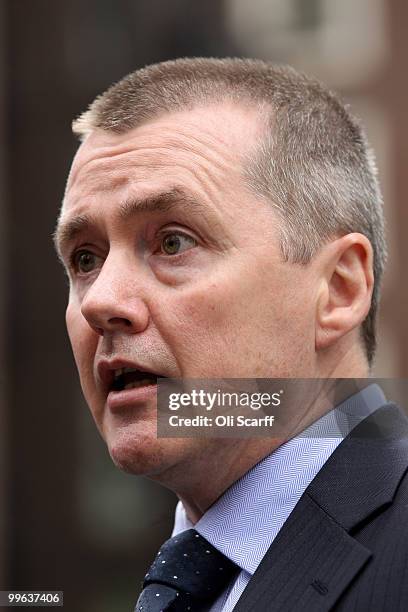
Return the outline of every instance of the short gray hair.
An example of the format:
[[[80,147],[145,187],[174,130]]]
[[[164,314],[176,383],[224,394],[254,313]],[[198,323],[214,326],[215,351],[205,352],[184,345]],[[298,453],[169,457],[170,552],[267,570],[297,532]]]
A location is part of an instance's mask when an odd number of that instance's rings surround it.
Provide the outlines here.
[[[152,65],[128,75],[97,98],[73,124],[73,131],[82,137],[97,129],[122,133],[163,114],[212,102],[231,101],[255,105],[266,118],[265,135],[254,151],[249,152],[244,171],[246,182],[255,192],[271,201],[280,218],[282,256],[286,261],[307,264],[322,245],[334,237],[356,232],[364,234],[372,244],[374,256],[374,289],[370,311],[361,327],[368,361],[372,363],[376,346],[375,322],[379,303],[381,278],[386,260],[386,250],[382,201],[374,157],[361,126],[337,97],[318,82],[286,66],[277,66],[258,60],[242,59],[186,58]]]

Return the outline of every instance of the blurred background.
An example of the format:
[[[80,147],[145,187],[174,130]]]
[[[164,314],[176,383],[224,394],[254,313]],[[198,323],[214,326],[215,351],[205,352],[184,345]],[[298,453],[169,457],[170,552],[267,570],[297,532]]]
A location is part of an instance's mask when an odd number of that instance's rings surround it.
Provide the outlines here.
[[[408,3],[404,0],[204,0],[68,0],[0,0],[0,589],[52,589],[65,591],[65,610],[79,612],[118,612],[132,610],[144,571],[160,544],[170,534],[175,497],[160,487],[119,472],[112,465],[82,399],[64,325],[64,311],[67,294],[66,280],[53,252],[51,238],[70,163],[77,146],[70,129],[71,120],[88,106],[96,95],[129,72],[150,63],[182,56],[248,56],[288,63],[319,78],[339,91],[364,122],[377,155],[384,195],[390,253],[383,293],[379,349],[375,372],[378,377],[408,377],[407,275],[408,247],[407,183],[408,151],[408,82],[406,77],[408,49]]]

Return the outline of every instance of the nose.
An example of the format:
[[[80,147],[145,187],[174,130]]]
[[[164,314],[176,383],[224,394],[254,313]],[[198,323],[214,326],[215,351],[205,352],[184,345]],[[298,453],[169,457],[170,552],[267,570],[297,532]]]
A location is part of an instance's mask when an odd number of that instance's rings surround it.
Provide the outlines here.
[[[136,280],[136,272],[129,273],[125,261],[111,260],[107,257],[101,270],[84,295],[81,306],[82,314],[94,331],[103,336],[108,333],[119,333],[134,334],[143,332],[149,324],[149,310],[142,296],[143,291],[140,280]]]

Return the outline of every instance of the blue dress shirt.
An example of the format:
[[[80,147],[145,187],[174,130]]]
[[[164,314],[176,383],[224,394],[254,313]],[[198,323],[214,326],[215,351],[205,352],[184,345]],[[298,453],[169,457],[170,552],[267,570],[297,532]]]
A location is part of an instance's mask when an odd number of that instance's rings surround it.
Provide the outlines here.
[[[181,501],[177,504],[173,536],[193,527],[215,547],[242,569],[237,577],[227,588],[212,606],[211,612],[231,612],[273,541],[308,486],[343,439],[360,421],[386,403],[386,399],[379,385],[371,384],[326,414],[296,437],[283,444],[257,464],[238,480],[210,507],[195,525],[190,522]]]

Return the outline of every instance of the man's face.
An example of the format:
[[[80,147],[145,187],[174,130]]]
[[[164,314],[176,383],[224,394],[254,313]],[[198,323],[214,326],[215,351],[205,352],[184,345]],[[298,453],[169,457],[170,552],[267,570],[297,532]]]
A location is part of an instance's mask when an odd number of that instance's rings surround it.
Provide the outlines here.
[[[80,147],[72,167],[60,221],[62,232],[61,252],[70,274],[70,292],[66,321],[84,394],[96,423],[117,465],[135,473],[158,474],[206,452],[209,442],[195,439],[156,439],[156,390],[150,375],[190,378],[306,377],[312,374],[315,332],[314,266],[301,267],[280,261],[278,222],[271,205],[255,196],[244,184],[243,157],[261,135],[262,125],[254,111],[228,105],[168,114],[122,135],[94,131]],[[114,382],[114,378],[125,366],[147,374],[130,373]]]

